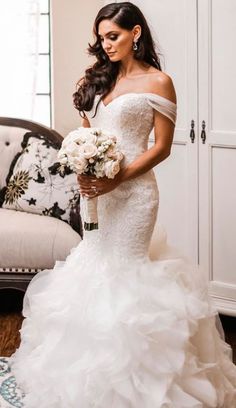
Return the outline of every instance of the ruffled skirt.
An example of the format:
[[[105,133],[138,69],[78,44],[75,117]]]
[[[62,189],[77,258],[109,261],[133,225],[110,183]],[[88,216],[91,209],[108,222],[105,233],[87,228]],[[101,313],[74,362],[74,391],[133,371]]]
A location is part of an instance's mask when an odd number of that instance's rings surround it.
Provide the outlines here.
[[[121,259],[109,253],[109,247],[99,251],[85,239],[71,253],[65,262],[57,262],[53,270],[46,270],[39,273],[32,280],[25,295],[23,313],[25,317],[21,330],[21,345],[9,362],[19,388],[24,392],[23,403],[26,408],[185,408],[236,408],[236,367],[232,362],[232,350],[219,333],[216,326],[217,313],[210,301],[207,284],[200,270],[166,248],[155,262],[145,259]]]

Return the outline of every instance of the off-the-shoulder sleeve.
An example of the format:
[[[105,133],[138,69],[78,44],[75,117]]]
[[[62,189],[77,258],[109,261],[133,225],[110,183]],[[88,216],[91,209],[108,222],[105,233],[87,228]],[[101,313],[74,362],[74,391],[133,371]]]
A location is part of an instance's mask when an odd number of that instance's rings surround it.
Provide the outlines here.
[[[175,124],[176,120],[177,112],[177,105],[173,102],[168,99],[156,94],[147,94],[147,100],[150,106],[161,113],[166,116]]]

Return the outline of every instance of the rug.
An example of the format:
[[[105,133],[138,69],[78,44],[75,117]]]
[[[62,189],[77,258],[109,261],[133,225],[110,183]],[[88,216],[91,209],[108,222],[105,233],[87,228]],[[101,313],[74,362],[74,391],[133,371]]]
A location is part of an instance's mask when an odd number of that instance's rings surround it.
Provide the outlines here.
[[[13,408],[11,407],[19,408],[23,408],[24,406],[23,402],[24,394],[17,385],[14,376],[12,375],[11,370],[8,364],[8,357],[0,357],[0,408]]]

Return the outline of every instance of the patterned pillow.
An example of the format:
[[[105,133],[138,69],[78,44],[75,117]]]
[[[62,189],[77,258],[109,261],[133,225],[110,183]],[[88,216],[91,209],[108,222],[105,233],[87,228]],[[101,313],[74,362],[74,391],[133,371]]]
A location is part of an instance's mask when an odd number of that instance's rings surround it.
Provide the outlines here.
[[[47,139],[43,136],[33,132],[27,132],[24,136],[22,143],[22,151],[17,154],[13,160],[10,167],[9,173],[6,179],[6,186],[0,192],[0,206],[7,209],[11,209],[55,217],[67,222],[82,236],[82,226],[79,209],[80,197],[76,175],[67,167],[61,166],[57,159],[57,155],[59,147]]]

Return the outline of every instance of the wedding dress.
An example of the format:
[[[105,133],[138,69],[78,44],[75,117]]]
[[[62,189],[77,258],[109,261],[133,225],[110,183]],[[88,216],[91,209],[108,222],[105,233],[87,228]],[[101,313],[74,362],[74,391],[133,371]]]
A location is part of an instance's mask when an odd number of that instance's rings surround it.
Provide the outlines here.
[[[236,368],[231,360],[231,347],[222,339],[216,326],[217,312],[210,301],[207,283],[198,267],[164,246],[155,262],[148,258],[148,250],[157,214],[159,195],[153,170],[124,183],[110,193],[100,196],[98,200],[99,230],[85,231],[83,241],[71,251],[65,262],[57,262],[53,270],[42,271],[33,278],[24,297],[23,313],[26,317],[21,328],[21,345],[10,359],[11,368],[18,385],[26,393],[23,400],[25,408],[236,408]],[[93,116],[98,96],[91,111],[87,113],[91,126],[105,129],[117,136],[119,148],[125,155],[124,165],[129,164],[148,148],[148,138],[153,126],[154,111],[157,110],[175,123],[176,105],[164,97],[151,93],[127,93],[116,98],[106,105],[101,101],[95,118]]]

